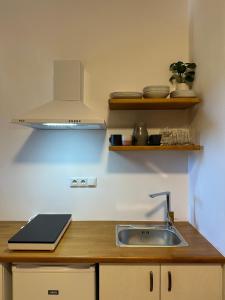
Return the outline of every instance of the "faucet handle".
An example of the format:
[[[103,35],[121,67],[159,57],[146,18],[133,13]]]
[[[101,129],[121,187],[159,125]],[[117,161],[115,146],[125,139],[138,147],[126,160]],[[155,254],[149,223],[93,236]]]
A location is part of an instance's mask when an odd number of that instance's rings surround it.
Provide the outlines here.
[[[174,222],[174,211],[169,211],[168,214],[169,218],[172,222],[173,224]]]
[[[169,216],[172,222],[174,223],[174,211],[169,211]]]

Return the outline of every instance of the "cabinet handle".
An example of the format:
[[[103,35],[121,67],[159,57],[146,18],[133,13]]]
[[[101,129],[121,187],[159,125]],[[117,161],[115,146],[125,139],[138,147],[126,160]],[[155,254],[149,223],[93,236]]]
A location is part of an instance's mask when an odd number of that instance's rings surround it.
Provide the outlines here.
[[[150,292],[153,292],[154,280],[153,276],[153,272],[151,270],[150,275]]]
[[[172,275],[170,271],[168,271],[168,291],[171,292],[172,288]]]

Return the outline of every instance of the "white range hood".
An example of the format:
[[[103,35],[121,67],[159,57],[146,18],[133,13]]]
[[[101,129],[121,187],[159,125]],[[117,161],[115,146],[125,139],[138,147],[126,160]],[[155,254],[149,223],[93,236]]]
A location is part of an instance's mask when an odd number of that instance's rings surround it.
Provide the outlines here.
[[[104,119],[99,118],[95,112],[83,102],[83,94],[84,76],[83,67],[80,61],[69,60],[54,61],[54,100],[43,105],[31,111],[12,120],[12,123],[27,126],[38,129],[106,129],[106,123]]]

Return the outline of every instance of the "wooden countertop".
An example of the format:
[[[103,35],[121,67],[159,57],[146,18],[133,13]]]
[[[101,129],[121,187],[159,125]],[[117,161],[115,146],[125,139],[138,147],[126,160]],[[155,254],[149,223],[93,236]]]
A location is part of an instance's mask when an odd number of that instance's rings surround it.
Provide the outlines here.
[[[0,262],[27,262],[72,263],[225,263],[225,258],[187,222],[179,222],[175,224],[177,228],[189,244],[189,247],[173,248],[121,248],[116,246],[115,241],[115,224],[145,224],[148,222],[124,222],[102,221],[73,221],[70,225],[58,246],[54,252],[44,251],[9,251],[7,248],[7,240],[25,223],[21,222],[0,222]]]

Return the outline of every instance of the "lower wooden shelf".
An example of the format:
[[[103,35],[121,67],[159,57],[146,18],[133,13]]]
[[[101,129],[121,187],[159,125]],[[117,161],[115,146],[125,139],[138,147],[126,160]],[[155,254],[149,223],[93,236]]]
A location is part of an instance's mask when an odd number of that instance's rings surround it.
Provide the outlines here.
[[[198,151],[203,149],[203,147],[199,145],[163,145],[159,146],[109,146],[109,151],[166,151],[170,150],[177,151]]]

